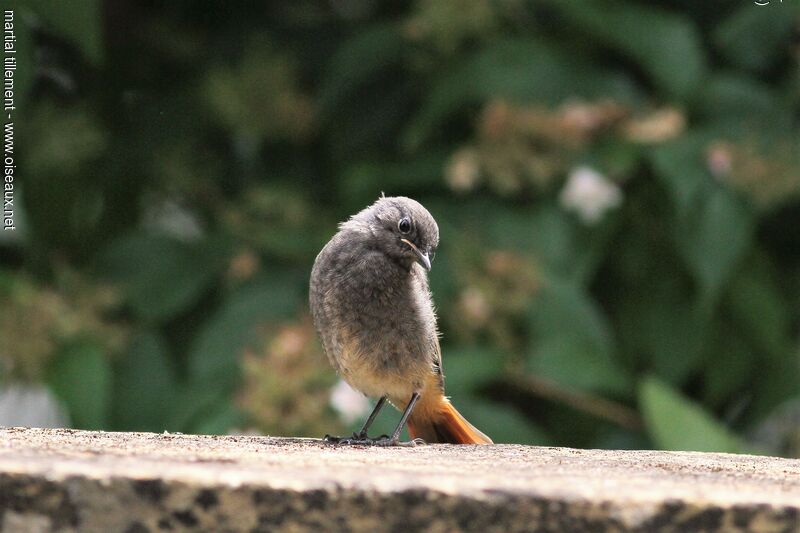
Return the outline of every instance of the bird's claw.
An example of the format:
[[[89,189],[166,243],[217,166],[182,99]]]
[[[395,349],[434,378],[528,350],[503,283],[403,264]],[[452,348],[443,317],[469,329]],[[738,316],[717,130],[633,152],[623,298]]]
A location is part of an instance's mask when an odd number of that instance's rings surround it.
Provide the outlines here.
[[[383,436],[375,440],[373,445],[378,446],[385,446],[414,447],[426,444],[424,440],[419,438],[416,438],[409,441],[402,441],[398,438],[394,439],[388,436]]]
[[[327,444],[340,445],[371,445],[373,439],[366,437],[361,437],[357,434],[354,433],[352,437],[339,437],[327,435],[323,438],[323,442]]]
[[[398,438],[393,438],[387,435],[382,435],[376,438],[372,438],[355,433],[350,437],[337,437],[326,434],[322,441],[327,444],[340,445],[380,446],[381,447],[392,447],[396,446],[403,447],[414,447],[418,445],[424,445],[425,441],[418,438],[407,441],[402,441]]]

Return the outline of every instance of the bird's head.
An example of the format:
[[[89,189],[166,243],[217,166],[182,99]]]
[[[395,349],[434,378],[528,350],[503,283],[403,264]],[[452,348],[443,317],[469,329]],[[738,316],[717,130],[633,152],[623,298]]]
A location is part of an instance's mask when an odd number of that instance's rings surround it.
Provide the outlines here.
[[[439,232],[437,224],[429,212],[418,201],[405,197],[381,197],[373,204],[353,217],[351,221],[369,229],[369,244],[410,270],[415,262],[419,264],[426,270],[430,270],[432,261],[439,242]]]

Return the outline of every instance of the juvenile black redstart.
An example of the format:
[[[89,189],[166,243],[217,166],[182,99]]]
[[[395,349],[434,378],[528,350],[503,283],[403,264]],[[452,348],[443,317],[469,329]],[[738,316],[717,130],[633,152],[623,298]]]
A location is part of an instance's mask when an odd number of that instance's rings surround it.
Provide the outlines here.
[[[325,352],[332,365],[347,383],[368,396],[380,398],[360,432],[350,437],[326,437],[326,441],[339,444],[412,445],[422,440],[429,443],[488,444],[493,442],[463,418],[444,395],[444,383],[436,319],[428,284],[427,272],[439,241],[438,226],[429,212],[415,200],[403,197],[383,197],[339,226],[339,230],[316,257],[310,280],[310,308]],[[387,400],[404,414],[391,436],[368,438],[367,430]],[[412,442],[400,442],[400,435],[406,422]]]

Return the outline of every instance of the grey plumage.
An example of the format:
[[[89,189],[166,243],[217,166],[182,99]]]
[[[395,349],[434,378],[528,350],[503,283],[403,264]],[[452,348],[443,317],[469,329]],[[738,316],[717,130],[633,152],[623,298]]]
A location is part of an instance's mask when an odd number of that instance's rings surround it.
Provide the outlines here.
[[[403,197],[383,197],[342,224],[339,230],[316,258],[310,281],[310,308],[327,357],[345,381],[366,395],[381,398],[361,430],[352,437],[326,437],[326,443],[345,444],[408,445],[419,441],[460,444],[492,444],[491,439],[471,425],[445,397],[436,319],[428,284],[427,271],[439,242],[438,226],[429,212],[416,201]],[[370,439],[366,433],[386,398],[404,412],[391,436]],[[413,440],[409,443],[400,443],[400,434],[406,424]]]
[[[310,307],[324,350],[332,365],[352,387],[370,396],[385,396],[398,408],[404,407],[414,391],[423,395],[417,410],[425,410],[425,398],[441,398],[443,387],[436,320],[422,258],[432,256],[439,243],[439,228],[428,211],[416,201],[403,197],[386,197],[379,200],[341,224],[338,232],[317,256],[310,279]],[[405,226],[402,220],[408,220],[409,231],[404,233]]]

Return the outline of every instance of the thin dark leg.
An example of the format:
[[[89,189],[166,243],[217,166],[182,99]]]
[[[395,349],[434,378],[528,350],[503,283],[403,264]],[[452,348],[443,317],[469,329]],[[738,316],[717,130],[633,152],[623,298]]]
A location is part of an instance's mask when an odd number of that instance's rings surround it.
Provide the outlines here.
[[[384,436],[376,438],[369,438],[366,434],[367,430],[372,423],[385,402],[386,398],[382,397],[378,402],[359,433],[354,434],[353,437],[334,437],[327,435],[323,440],[327,443],[335,444],[358,445],[395,446],[414,446],[418,444],[424,443],[421,439],[417,439],[407,442],[400,442],[400,436],[415,405],[420,397],[420,393],[414,392],[403,413],[399,422],[391,436]]]
[[[386,396],[382,396],[378,401],[376,405],[371,413],[365,422],[362,428],[355,436],[360,439],[366,439],[367,437],[369,427],[371,426],[386,401]]]
[[[421,394],[414,392],[408,404],[405,409],[399,422],[393,433],[391,438],[396,441],[399,437],[411,413]]]
[[[397,445],[412,446],[422,442],[419,438],[408,442],[400,442],[400,436],[412,411],[420,396],[420,393],[414,392],[402,415],[400,420],[391,437],[378,439],[375,442],[376,445],[385,446],[393,446]]]
[[[353,433],[352,437],[336,437],[327,435],[323,438],[323,442],[337,444],[371,444],[371,439],[367,435],[368,429],[374,421],[386,401],[386,397],[382,396],[379,400],[364,424],[361,430],[357,433]]]

